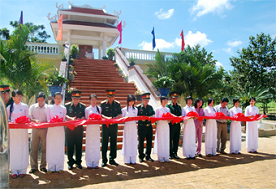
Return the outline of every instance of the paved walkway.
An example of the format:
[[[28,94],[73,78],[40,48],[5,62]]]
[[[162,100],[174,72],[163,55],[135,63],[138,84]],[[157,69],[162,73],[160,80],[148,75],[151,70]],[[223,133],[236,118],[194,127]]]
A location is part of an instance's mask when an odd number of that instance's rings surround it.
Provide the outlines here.
[[[182,148],[179,149],[180,160],[173,160],[169,163],[149,162],[139,163],[129,166],[123,164],[123,158],[119,150],[117,161],[120,165],[118,167],[110,166],[96,170],[89,170],[84,167],[82,170],[74,169],[69,172],[65,161],[65,171],[62,173],[54,173],[49,175],[38,172],[34,174],[29,174],[24,178],[10,179],[10,188],[102,188],[134,188],[208,188],[276,188],[276,136],[264,137],[259,138],[259,143],[258,154],[246,154],[245,141],[242,142],[242,155],[222,155],[215,157],[204,157],[193,160],[183,159],[182,152]],[[227,150],[229,153],[229,140],[227,143]],[[157,155],[152,155],[153,159],[157,159]],[[82,165],[85,166],[85,161]],[[29,166],[28,171],[31,170]],[[203,147],[204,150],[204,142]]]

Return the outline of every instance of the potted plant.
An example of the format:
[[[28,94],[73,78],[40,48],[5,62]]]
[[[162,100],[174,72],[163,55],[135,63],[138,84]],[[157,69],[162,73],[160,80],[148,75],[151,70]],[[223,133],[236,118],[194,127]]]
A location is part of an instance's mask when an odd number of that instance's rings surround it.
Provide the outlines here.
[[[119,68],[115,69],[118,71],[120,76],[124,75],[123,74],[123,71]]]
[[[130,66],[128,67],[134,66],[135,64],[135,60],[132,56],[129,60],[129,62]]]
[[[65,97],[65,100],[71,101],[72,100],[72,96],[71,92],[74,90],[75,90],[77,89],[72,87],[70,88],[69,86],[68,84]]]
[[[126,83],[128,83],[128,76],[123,76],[125,84]]]
[[[67,61],[67,58],[64,53],[61,53],[62,57],[62,61]]]
[[[69,65],[69,67],[68,71],[74,71],[74,66],[73,65]]]
[[[107,56],[103,56],[102,59],[103,60],[108,60],[108,57]]]
[[[69,81],[72,81],[70,82],[74,81],[74,76],[78,73],[75,71],[69,71]]]
[[[159,89],[159,91],[162,97],[163,96],[167,96],[169,92],[170,89],[174,83],[174,79],[173,81],[170,77],[166,76],[164,76],[160,78],[155,81],[154,82],[154,86]]]
[[[50,73],[48,79],[47,77],[47,82],[49,87],[50,93],[51,91],[52,96],[57,92],[62,92],[62,86],[63,84],[68,82],[68,81],[65,77],[61,76],[59,76],[59,72],[57,69],[54,73]]]
[[[107,50],[108,60],[113,60],[113,58],[115,54],[114,49],[110,48]]]
[[[72,58],[76,58],[79,53],[79,50],[77,45],[72,45],[70,50],[70,54]]]
[[[70,58],[69,63],[69,65],[74,65],[74,59],[72,58]]]
[[[118,67],[118,65],[115,61],[114,65],[117,69]]]
[[[145,92],[138,90],[133,94],[136,95],[136,100],[138,101],[142,101],[142,94]]]

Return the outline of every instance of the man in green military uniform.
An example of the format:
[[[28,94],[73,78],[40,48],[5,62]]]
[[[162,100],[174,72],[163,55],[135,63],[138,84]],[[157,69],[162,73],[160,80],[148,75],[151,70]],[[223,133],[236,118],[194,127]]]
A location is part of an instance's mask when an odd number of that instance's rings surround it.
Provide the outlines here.
[[[73,165],[76,164],[79,169],[82,169],[81,160],[82,156],[82,152],[83,134],[83,126],[77,126],[73,129],[75,130],[70,130],[70,129],[66,127],[65,132],[67,150],[68,164],[68,169],[71,170],[73,169]],[[86,107],[82,104],[80,103],[81,91],[77,90],[73,90],[75,91],[72,91],[72,102],[66,103],[65,106],[67,110],[66,120],[70,120],[83,119],[85,118],[85,109]],[[74,148],[76,148],[76,153],[75,155],[76,159],[75,161],[73,157],[74,153]]]
[[[6,105],[6,107],[7,107],[13,103],[13,100],[10,96],[10,90],[9,85],[0,85],[0,90],[3,97],[4,101]]]
[[[110,148],[109,163],[112,165],[118,165],[115,160],[115,159],[117,155],[117,142],[118,124],[109,124],[108,128],[107,125],[103,124],[102,127],[102,167],[106,166],[107,164],[107,159],[108,141],[110,136]],[[102,101],[101,104],[102,113],[102,117],[106,119],[119,118],[122,116],[121,107],[120,102],[114,100],[115,90],[113,89],[108,89],[106,90],[107,94],[107,100]]]
[[[178,155],[177,154],[179,141],[180,133],[180,124],[179,122],[177,123],[173,123],[175,124],[169,123],[170,129],[170,159],[176,158],[174,159],[179,159]],[[174,91],[170,93],[170,95],[172,103],[168,104],[167,106],[170,110],[170,112],[176,116],[181,116],[182,114],[181,106],[177,104],[178,98],[178,93],[175,91]]]
[[[150,155],[151,155],[152,143],[153,135],[153,131],[151,122],[148,120],[139,120],[138,122],[138,126],[139,146],[139,161],[142,162],[143,162],[143,160],[146,155],[146,160],[150,161],[154,161],[153,160]],[[146,93],[142,94],[142,103],[137,106],[138,112],[138,116],[154,116],[155,114],[155,112],[152,106],[148,104],[149,102],[150,97],[150,93]],[[144,141],[146,137],[146,154],[144,154]]]

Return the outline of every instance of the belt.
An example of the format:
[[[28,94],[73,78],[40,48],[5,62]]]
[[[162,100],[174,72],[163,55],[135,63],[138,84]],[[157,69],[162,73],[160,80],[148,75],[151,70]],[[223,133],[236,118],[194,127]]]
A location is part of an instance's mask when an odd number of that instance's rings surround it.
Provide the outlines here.
[[[221,124],[226,124],[228,122],[224,122],[216,121]]]
[[[151,124],[138,124],[139,127],[139,125],[144,126],[151,126]]]

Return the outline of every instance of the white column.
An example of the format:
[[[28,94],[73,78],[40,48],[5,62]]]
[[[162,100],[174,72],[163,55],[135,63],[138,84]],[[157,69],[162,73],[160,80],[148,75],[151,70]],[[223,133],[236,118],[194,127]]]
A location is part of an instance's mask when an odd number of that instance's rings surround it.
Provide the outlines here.
[[[101,49],[99,45],[98,59],[101,59]]]
[[[106,36],[104,34],[103,39],[103,56],[106,56]]]

